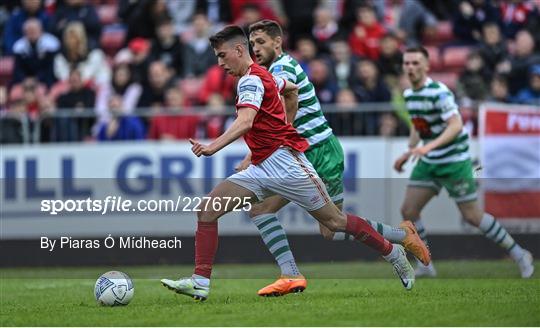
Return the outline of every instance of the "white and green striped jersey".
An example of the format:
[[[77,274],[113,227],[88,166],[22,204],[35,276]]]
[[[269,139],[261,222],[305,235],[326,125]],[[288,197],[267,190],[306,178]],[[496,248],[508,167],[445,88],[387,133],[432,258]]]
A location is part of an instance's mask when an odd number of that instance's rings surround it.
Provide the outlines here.
[[[299,103],[297,113],[293,125],[301,136],[307,139],[308,143],[312,146],[317,144],[325,140],[332,135],[332,130],[322,112],[320,104],[315,92],[314,86],[309,80],[306,74],[296,60],[286,53],[282,53],[271,65],[269,70],[273,75],[278,76],[291,82],[297,85],[299,89],[298,96]]]
[[[404,91],[404,96],[407,109],[411,117],[412,122],[424,143],[426,143],[438,137],[444,131],[448,124],[446,122],[452,115],[460,115],[453,93],[449,90],[447,86],[440,82],[436,82],[427,77],[425,84],[420,89],[414,90],[409,88]],[[462,161],[470,158],[468,141],[469,137],[467,132],[464,127],[452,142],[439,147],[431,151],[421,159],[427,163],[434,164],[450,163]]]

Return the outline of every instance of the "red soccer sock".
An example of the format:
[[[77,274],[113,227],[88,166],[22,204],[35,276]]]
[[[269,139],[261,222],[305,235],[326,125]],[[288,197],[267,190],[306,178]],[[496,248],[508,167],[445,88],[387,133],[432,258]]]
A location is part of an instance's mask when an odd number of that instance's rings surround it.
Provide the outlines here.
[[[195,238],[195,267],[194,274],[209,278],[210,278],[215,255],[218,245],[218,225],[217,221],[211,222],[200,222],[199,220]]]
[[[353,235],[356,239],[374,249],[384,256],[390,254],[393,248],[392,243],[391,243],[375,230],[371,226],[367,221],[360,218],[356,216],[351,214],[347,214],[347,220],[346,233]]]

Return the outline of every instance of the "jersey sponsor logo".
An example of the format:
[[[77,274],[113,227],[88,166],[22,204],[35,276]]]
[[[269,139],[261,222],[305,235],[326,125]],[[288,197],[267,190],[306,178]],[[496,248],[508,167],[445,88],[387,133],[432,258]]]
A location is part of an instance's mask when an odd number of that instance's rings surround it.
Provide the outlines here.
[[[253,103],[255,102],[256,94],[255,92],[244,92],[240,95],[239,100],[239,102],[240,104],[245,103]]]
[[[257,86],[253,85],[242,85],[241,87],[240,85],[239,91],[240,93],[245,92],[256,92],[257,90]]]
[[[429,124],[426,119],[425,119],[421,117],[414,117],[416,118],[412,118],[412,122],[415,128],[418,132],[419,133],[421,138],[426,138],[431,136],[432,134]]]

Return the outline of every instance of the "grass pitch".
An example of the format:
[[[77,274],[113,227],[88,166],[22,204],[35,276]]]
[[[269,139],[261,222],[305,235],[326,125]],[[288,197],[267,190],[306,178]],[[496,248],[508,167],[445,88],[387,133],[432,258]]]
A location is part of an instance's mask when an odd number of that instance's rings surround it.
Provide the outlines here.
[[[439,279],[418,279],[413,291],[406,292],[392,275],[390,265],[381,262],[318,264],[302,264],[301,269],[309,280],[308,289],[303,293],[277,298],[263,298],[256,295],[258,289],[273,281],[278,273],[274,265],[219,265],[215,267],[210,298],[205,303],[196,303],[190,298],[172,293],[160,285],[159,278],[173,278],[190,274],[192,266],[170,266],[99,268],[1,269],[0,304],[0,326],[255,326],[481,326],[540,326],[540,281],[538,272],[529,281],[518,278],[517,268],[510,260],[500,261],[436,261]],[[113,269],[122,270],[132,276],[135,286],[135,297],[128,306],[111,308],[97,306],[93,296],[94,281],[102,273]]]

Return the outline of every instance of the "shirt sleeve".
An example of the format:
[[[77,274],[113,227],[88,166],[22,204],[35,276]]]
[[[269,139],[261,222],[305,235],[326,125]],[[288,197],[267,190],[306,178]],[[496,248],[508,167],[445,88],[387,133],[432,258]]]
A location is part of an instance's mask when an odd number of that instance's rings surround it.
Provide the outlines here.
[[[236,106],[237,109],[243,107],[249,107],[259,111],[262,103],[264,92],[264,88],[263,84],[261,80],[258,76],[253,75],[249,75],[243,77],[239,80],[237,90],[238,98]]]
[[[286,80],[280,77],[274,76],[273,77],[275,82],[278,88],[280,94],[282,94],[284,89],[286,85]]]
[[[271,74],[274,76],[282,78],[293,83],[296,83],[297,76],[296,76],[294,68],[290,67],[291,66],[279,65],[274,65],[270,70]]]
[[[438,98],[436,102],[436,108],[441,108],[441,118],[446,121],[455,114],[459,115],[458,107],[453,96],[452,92],[448,91],[445,91],[439,94]]]

